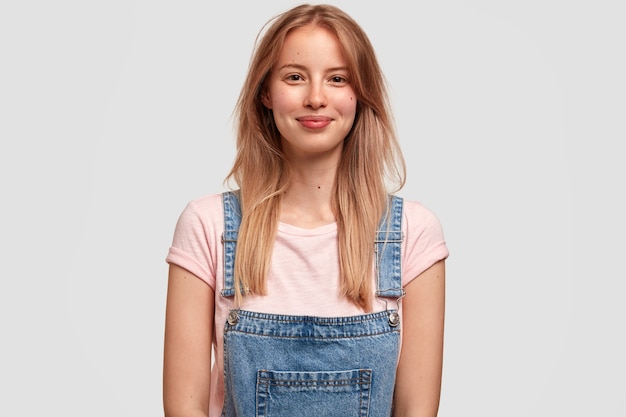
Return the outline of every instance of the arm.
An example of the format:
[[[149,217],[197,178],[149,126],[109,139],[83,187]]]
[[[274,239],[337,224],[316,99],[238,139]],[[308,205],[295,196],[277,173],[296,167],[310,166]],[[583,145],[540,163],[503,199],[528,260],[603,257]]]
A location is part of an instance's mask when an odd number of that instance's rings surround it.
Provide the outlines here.
[[[406,295],[402,301],[403,315],[402,346],[397,373],[394,397],[394,417],[435,417],[438,411],[441,385],[443,350],[445,295],[445,261],[439,261],[418,276],[405,287]]]
[[[199,278],[182,268],[175,265],[170,265],[168,283],[165,331],[163,381],[163,394],[165,417],[199,417],[208,416],[211,361],[211,349],[214,315],[214,291]]]

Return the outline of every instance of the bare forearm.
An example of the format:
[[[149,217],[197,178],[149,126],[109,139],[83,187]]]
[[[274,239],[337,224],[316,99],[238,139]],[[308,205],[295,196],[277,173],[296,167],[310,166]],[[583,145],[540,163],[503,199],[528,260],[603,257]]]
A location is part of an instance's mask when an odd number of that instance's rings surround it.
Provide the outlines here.
[[[208,414],[206,413],[201,410],[167,410],[166,408],[165,412],[164,417],[208,417]]]
[[[415,410],[406,410],[402,412],[400,411],[394,411],[393,416],[394,417],[436,417],[438,412],[436,408],[435,410],[427,410],[423,411]]]
[[[407,294],[403,302],[403,337],[401,354],[396,377],[396,386],[394,400],[394,417],[436,417],[438,412],[441,386],[443,354],[444,312],[445,306],[445,268],[443,260],[430,268],[419,276],[406,287]]]
[[[406,410],[402,412],[400,411],[395,411],[394,409],[393,417],[436,417],[438,412],[436,408],[434,411],[432,410],[421,411],[417,410]]]
[[[211,344],[214,310],[214,294],[211,288],[198,278],[182,268],[171,266],[169,275],[165,333],[163,374],[163,399],[164,413],[166,417],[208,417],[211,364]]]
[[[406,397],[397,396],[395,400],[393,417],[436,417],[438,413],[440,394],[440,385],[430,380],[430,387],[421,386],[416,389],[412,390],[413,394],[410,398]]]

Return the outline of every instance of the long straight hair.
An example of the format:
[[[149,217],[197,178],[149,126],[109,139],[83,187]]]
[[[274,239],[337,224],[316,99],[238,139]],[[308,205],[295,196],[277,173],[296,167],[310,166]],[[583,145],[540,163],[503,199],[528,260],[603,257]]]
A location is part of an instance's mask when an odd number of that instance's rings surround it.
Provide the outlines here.
[[[338,231],[338,251],[341,287],[345,296],[366,311],[371,310],[373,294],[374,239],[378,224],[387,207],[387,195],[400,189],[405,183],[405,164],[399,148],[384,78],[371,43],[362,28],[347,14],[334,6],[304,4],[291,9],[271,19],[259,34],[248,72],[235,109],[237,133],[237,150],[234,164],[226,180],[234,180],[240,188],[240,201],[242,212],[235,263],[236,302],[240,303],[244,293],[266,294],[265,283],[280,215],[282,196],[290,181],[290,168],[281,147],[281,137],[270,110],[262,104],[261,97],[266,87],[266,79],[277,61],[286,37],[292,30],[309,25],[316,25],[330,31],[335,36],[347,62],[352,87],[357,95],[357,106],[354,124],[344,141],[342,156],[337,170],[332,207],[336,218]]]

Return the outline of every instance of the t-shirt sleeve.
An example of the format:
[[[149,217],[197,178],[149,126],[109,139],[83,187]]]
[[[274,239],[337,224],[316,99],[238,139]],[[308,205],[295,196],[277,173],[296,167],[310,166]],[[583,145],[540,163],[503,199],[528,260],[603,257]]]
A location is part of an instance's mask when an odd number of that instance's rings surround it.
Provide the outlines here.
[[[204,281],[215,290],[219,237],[221,233],[219,229],[222,222],[221,195],[212,195],[189,202],[180,215],[176,224],[172,244],[165,259],[167,263],[178,265],[192,273]]]
[[[419,203],[411,201],[405,201],[404,206],[404,219],[403,226],[405,238],[405,243],[403,248],[402,261],[403,272],[402,277],[402,283],[404,287],[415,278],[434,264],[439,261],[448,258],[449,252],[444,237],[443,229],[439,220],[434,213]]]

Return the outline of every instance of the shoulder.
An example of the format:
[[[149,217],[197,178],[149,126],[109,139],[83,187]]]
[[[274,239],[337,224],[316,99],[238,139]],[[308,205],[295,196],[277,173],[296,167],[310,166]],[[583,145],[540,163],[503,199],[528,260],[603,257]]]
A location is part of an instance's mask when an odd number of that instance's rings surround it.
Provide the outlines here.
[[[408,283],[439,260],[443,260],[447,258],[449,254],[441,223],[435,213],[421,203],[416,201],[405,201],[404,204],[402,229],[404,234],[403,269],[403,285],[409,284]]]
[[[220,194],[212,194],[189,201],[181,213],[177,222],[171,246],[166,259],[168,263],[178,265],[196,275],[214,288],[220,249],[220,238],[223,228],[222,200]]]
[[[408,231],[429,231],[442,233],[442,225],[435,213],[420,202],[412,200],[406,200],[405,198],[403,206],[403,212],[404,228]]]
[[[206,233],[210,230],[218,228],[223,222],[222,194],[210,194],[189,201],[180,215],[177,224],[177,230],[180,232],[197,232],[202,230]]]
[[[222,194],[216,194],[210,194],[199,197],[188,202],[187,209],[194,211],[204,212],[211,211],[221,211],[222,199]]]
[[[194,199],[189,201],[183,212],[183,213],[188,212],[204,215],[213,215],[222,213],[222,194],[209,194]]]

